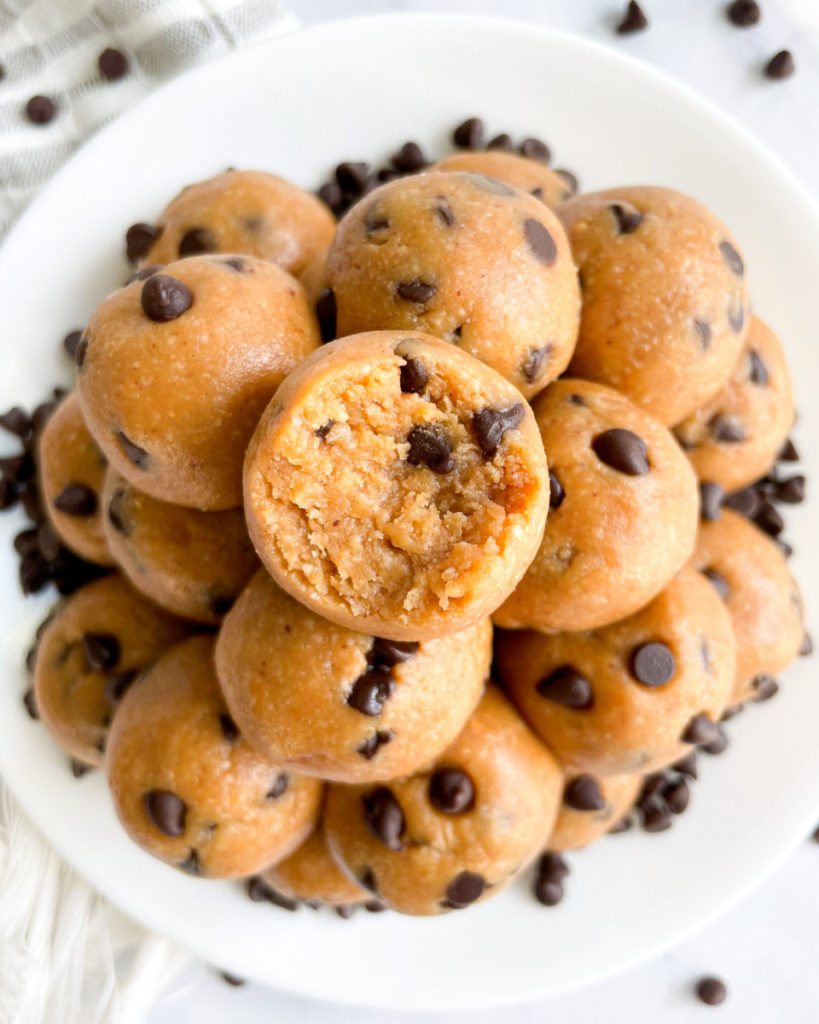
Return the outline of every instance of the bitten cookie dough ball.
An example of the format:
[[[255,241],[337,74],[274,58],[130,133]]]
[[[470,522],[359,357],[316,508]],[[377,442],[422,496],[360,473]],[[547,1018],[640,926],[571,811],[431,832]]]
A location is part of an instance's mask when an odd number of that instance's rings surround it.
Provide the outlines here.
[[[269,261],[297,277],[329,244],[335,231],[335,218],[318,198],[289,182],[266,172],[231,170],[187,187],[167,206],[153,230],[155,241],[139,258],[142,265],[167,264],[181,258],[208,253],[224,253],[246,255]]]
[[[340,907],[349,906],[370,901],[371,894],[346,874],[336,863],[329,852],[323,828],[319,826],[296,851],[263,873],[263,878],[279,893],[289,898],[313,904],[318,903]]]
[[[452,172],[466,172],[483,175],[532,195],[550,207],[571,198],[573,193],[565,179],[542,162],[511,153],[487,151],[465,151],[450,155],[434,165],[433,170]]]
[[[665,188],[631,187],[586,194],[560,205],[559,216],[569,236],[573,256],[579,268],[582,297],[580,332],[570,371],[574,375],[609,384],[667,425],[675,425],[709,399],[725,384],[739,356],[747,330],[749,308],[743,260],[730,233],[718,219],[694,199]]]
[[[709,579],[728,610],[736,637],[737,657],[735,681],[730,700],[731,705],[753,698],[762,699],[772,696],[776,689],[772,677],[783,670],[798,654],[804,634],[802,599],[781,551],[771,539],[743,516],[724,508],[717,521],[702,523],[693,563]]]
[[[206,512],[162,502],[138,490],[112,468],[108,472],[103,490],[104,526],[110,549],[120,567],[136,588],[156,603],[183,617],[210,624],[219,623],[258,566],[258,560],[248,534],[242,509]]]
[[[283,588],[318,614],[347,627],[390,639],[421,640],[458,631],[488,615],[511,591],[534,556],[541,539],[549,499],[546,461],[534,417],[518,391],[498,374],[455,347],[423,335],[399,332],[375,332],[330,343],[289,375],[264,414],[249,446],[245,464],[245,501],[249,529],[260,556]]]
[[[655,596],[691,556],[698,526],[699,501],[696,477],[669,431],[623,396],[600,384],[565,378],[549,386],[532,405],[548,455],[551,486],[551,507],[541,547],[515,591],[494,614],[494,621],[502,627],[576,631],[599,627],[635,612]]]
[[[718,483],[728,492],[743,488],[765,474],[774,462],[793,424],[795,417],[789,373],[782,348],[775,334],[757,317],[752,316],[746,345],[727,383],[717,395],[676,427],[675,433],[701,480]]]
[[[316,826],[323,788],[317,780],[290,775],[256,753],[241,736],[223,701],[213,667],[213,637],[197,636],[171,649],[125,697],[112,727],[106,762],[107,776],[117,814],[130,837],[147,852],[191,874],[217,878],[246,876],[261,870],[292,852]]]
[[[703,576],[687,567],[646,608],[626,619],[596,631],[548,635],[532,632],[503,634],[496,645],[496,665],[503,683],[529,723],[560,760],[569,778],[574,774],[612,775],[654,771],[685,756],[694,745],[714,739],[718,720],[728,703],[735,671],[736,657],[733,631],[724,604]]]
[[[61,401],[46,423],[39,440],[37,460],[41,493],[49,520],[61,541],[82,559],[103,565],[112,565],[113,561],[103,531],[101,508],[101,491],[108,462],[86,427],[76,391]]]
[[[407,914],[428,915],[465,907],[502,889],[542,847],[553,825],[561,797],[563,778],[558,764],[497,690],[490,687],[460,735],[435,762],[422,771],[380,787],[329,786],[324,823],[331,853],[358,882],[394,909]]]
[[[477,704],[488,676],[492,651],[492,628],[487,618],[455,634],[422,642],[386,640],[350,630],[319,617],[280,589],[265,570],[259,570],[223,623],[216,650],[216,669],[231,713],[250,744],[277,763],[309,775],[350,783],[388,779],[411,772],[440,753],[457,734]]]
[[[300,285],[277,266],[248,257],[199,257],[179,261],[110,295],[94,312],[78,351],[80,398],[88,426],[114,467],[138,488],[158,499],[205,510],[220,510],[240,506],[242,456],[259,417],[285,375],[320,344],[315,316]]]
[[[83,764],[98,766],[103,763],[109,727],[116,707],[137,676],[146,669],[170,646],[185,637],[190,626],[151,604],[118,575],[111,575],[85,585],[61,605],[43,633],[36,654],[34,680],[36,706],[45,725],[60,746]]]
[[[549,850],[562,851],[577,849],[588,845],[607,833],[623,819],[633,805],[640,791],[644,778],[642,774],[632,774],[601,776],[583,774],[569,777],[566,782],[562,803],[554,829],[547,843]]]
[[[338,337],[381,328],[424,331],[450,342],[487,364],[519,388],[526,397],[532,396],[565,370],[573,352],[578,330],[579,296],[577,277],[566,237],[557,219],[538,199],[482,175],[435,171],[390,182],[369,194],[341,221],[327,258],[327,282],[336,299]]]

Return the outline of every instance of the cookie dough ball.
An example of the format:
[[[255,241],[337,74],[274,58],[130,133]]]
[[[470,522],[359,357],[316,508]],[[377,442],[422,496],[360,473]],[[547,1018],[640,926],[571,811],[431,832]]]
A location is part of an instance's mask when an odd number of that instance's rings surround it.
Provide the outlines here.
[[[642,787],[644,776],[640,774],[596,776],[586,774],[573,776],[567,779],[563,800],[554,829],[548,841],[548,849],[555,851],[572,850],[587,846],[607,833],[621,821],[632,807]]]
[[[720,390],[730,376],[746,337],[749,309],[743,260],[730,233],[718,219],[694,199],[665,188],[631,187],[586,194],[560,205],[559,216],[570,238],[573,257],[579,268],[583,301],[579,337],[570,368],[571,374],[609,384],[667,425],[677,424]]]
[[[718,721],[728,702],[735,672],[736,654],[731,620],[721,600],[704,577],[687,566],[649,605],[629,618],[595,631],[547,635],[533,632],[503,634],[496,645],[496,667],[511,697],[535,731],[560,760],[569,778],[574,774],[612,775],[654,771],[683,757],[697,744],[714,739]]]
[[[451,172],[466,172],[482,175],[531,194],[551,208],[572,197],[573,193],[564,178],[540,161],[509,153],[493,151],[463,151],[448,156],[434,165],[433,170]]]
[[[477,704],[489,674],[493,633],[488,618],[455,634],[420,642],[386,640],[351,630],[321,618],[281,590],[265,570],[258,571],[222,624],[216,651],[216,669],[232,715],[251,745],[277,763],[309,775],[350,783],[388,779],[411,772],[437,755],[454,739]]]
[[[336,863],[329,852],[323,828],[319,826],[296,851],[263,873],[264,880],[273,887],[275,891],[289,898],[313,904],[318,903],[340,907],[347,907],[369,901],[372,895],[346,874]]]
[[[329,786],[325,814],[325,828],[331,853],[357,881],[393,909],[409,914],[428,915],[465,907],[502,889],[542,847],[553,825],[561,797],[563,778],[557,762],[495,688],[490,687],[458,738],[425,770],[381,786]]]
[[[728,509],[723,509],[718,520],[702,523],[693,562],[708,578],[728,610],[736,637],[737,657],[735,680],[730,699],[732,705],[754,698],[761,699],[774,694],[772,677],[783,670],[798,654],[804,635],[802,599],[781,551],[771,539],[743,516]]]
[[[272,264],[248,257],[198,257],[179,261],[110,295],[94,312],[78,351],[80,398],[88,426],[115,469],[141,490],[161,500],[205,510],[219,510],[241,506],[241,469],[244,452],[257,420],[285,375],[320,344],[315,317],[300,284]]]
[[[793,424],[795,415],[789,373],[782,348],[776,336],[764,322],[755,316],[751,318],[746,345],[727,383],[719,393],[675,428],[675,433],[701,480],[718,483],[728,492],[741,489],[764,475],[773,464]]]
[[[36,705],[42,720],[59,745],[74,758],[87,765],[99,766],[103,763],[109,727],[115,710],[127,689],[168,647],[182,639],[190,629],[189,625],[151,604],[118,575],[110,575],[83,586],[61,605],[41,636],[35,660],[34,683]]]
[[[206,512],[160,501],[138,490],[112,468],[108,472],[103,490],[104,526],[110,549],[120,567],[136,588],[153,601],[183,617],[209,624],[219,623],[258,566],[258,561],[247,531],[242,509]]]
[[[422,640],[455,632],[486,617],[510,593],[534,556],[541,539],[549,499],[546,461],[534,417],[518,391],[499,375],[459,349],[428,336],[402,332],[375,332],[327,344],[289,376],[264,414],[248,448],[245,466],[245,501],[249,530],[260,556],[281,586],[313,611],[347,628],[397,640]]]
[[[316,826],[323,787],[317,780],[290,775],[257,754],[241,736],[222,698],[213,667],[213,636],[196,636],[170,650],[124,699],[112,727],[106,762],[108,781],[117,814],[130,837],[147,852],[191,874],[215,878],[240,877],[258,872],[296,849]]]
[[[112,565],[113,561],[104,535],[101,510],[101,492],[107,461],[88,430],[84,420],[76,391],[63,399],[47,421],[39,439],[37,459],[40,489],[49,520],[62,543],[81,558],[102,565]]]
[[[698,524],[699,502],[696,476],[668,430],[620,394],[600,384],[565,378],[548,387],[532,405],[548,455],[551,486],[551,507],[542,544],[516,590],[494,614],[494,621],[502,627],[576,631],[596,628],[624,617],[641,608],[657,594],[691,556]]]
[[[140,261],[143,266],[167,264],[181,258],[208,253],[223,253],[245,255],[269,261],[298,277],[308,264],[329,245],[335,230],[335,219],[323,202],[294,184],[266,172],[230,170],[222,174],[187,187],[166,207],[154,229],[155,240]]]
[[[327,281],[335,296],[338,337],[381,328],[424,331],[452,343],[486,363],[530,397],[565,370],[573,352],[578,330],[579,300],[577,276],[565,235],[554,214],[537,199],[482,175],[435,171],[392,181],[369,194],[350,211],[339,226],[327,257]]]

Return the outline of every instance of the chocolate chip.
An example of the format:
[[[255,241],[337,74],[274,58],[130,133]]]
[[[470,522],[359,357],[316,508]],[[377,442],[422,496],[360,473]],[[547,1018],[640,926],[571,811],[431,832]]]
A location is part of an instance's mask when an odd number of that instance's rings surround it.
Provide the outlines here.
[[[534,196],[535,198],[542,199],[544,192],[541,187],[536,187],[530,191],[530,195]]]
[[[367,657],[368,665],[372,668],[388,668],[409,660],[416,655],[420,647],[420,641],[400,641],[376,637],[373,641],[373,645]]]
[[[19,485],[31,479],[34,473],[34,465],[30,456],[24,453],[20,455],[0,458],[0,475],[14,485]]]
[[[727,601],[729,596],[730,589],[727,581],[723,575],[710,566],[703,569],[702,573],[711,583],[723,601]]]
[[[57,103],[50,97],[42,95],[35,95],[26,103],[25,110],[26,117],[32,124],[39,125],[44,125],[50,123],[54,118],[58,111]]]
[[[356,680],[347,698],[347,704],[355,710],[369,717],[377,717],[381,715],[385,704],[395,691],[395,680],[383,670],[371,670],[366,672]]]
[[[238,727],[230,715],[226,713],[219,714],[219,723],[225,739],[229,742],[234,742],[240,737],[240,732]]]
[[[370,760],[374,757],[381,746],[387,744],[392,740],[394,733],[390,730],[377,730],[374,734],[362,742],[356,749],[359,754],[366,759]]]
[[[729,738],[722,725],[717,725],[717,730],[714,739],[705,743],[700,745],[699,749],[709,755],[715,756],[723,753],[729,745]]]
[[[449,228],[453,227],[456,222],[455,216],[449,204],[443,196],[439,196],[433,209],[438,218],[444,227]]]
[[[759,386],[766,386],[769,382],[769,374],[763,358],[757,350],[750,348],[748,352],[748,378],[750,382]]]
[[[778,511],[768,501],[764,499],[760,501],[760,506],[754,516],[754,522],[765,532],[773,537],[778,537],[784,529],[784,521]]]
[[[319,427],[314,431],[315,435],[322,441],[326,439],[335,423],[335,419],[329,419],[326,423]]]
[[[646,832],[653,833],[663,832],[672,826],[670,815],[662,805],[652,803],[648,803],[640,807],[643,828]]]
[[[782,480],[778,483],[774,492],[774,496],[778,501],[791,504],[797,504],[803,502],[805,498],[806,479],[804,475],[796,475],[789,478]]]
[[[754,0],[733,0],[726,9],[726,13],[729,20],[737,27],[748,27],[754,25],[760,20],[761,12],[758,3]]]
[[[197,850],[191,849],[187,858],[182,862],[177,865],[180,870],[187,874],[197,877],[201,876],[202,872],[201,864]]]
[[[420,279],[415,279],[397,283],[395,287],[396,294],[403,299],[421,305],[428,303],[434,296],[437,290],[436,285],[424,281]]]
[[[92,771],[92,766],[86,764],[73,757],[70,761],[70,766],[73,777],[79,779],[91,771]]]
[[[31,420],[21,407],[15,406],[0,416],[0,427],[10,433],[20,438],[24,438],[31,432]]]
[[[688,724],[681,737],[681,741],[694,745],[701,746],[714,740],[717,736],[717,726],[705,713],[700,713],[693,717]]]
[[[695,990],[698,999],[705,1004],[713,1006],[718,1005],[724,1002],[727,996],[727,989],[724,983],[721,979],[714,977],[706,977],[697,982]]]
[[[295,911],[298,907],[298,901],[285,896],[274,889],[259,876],[254,876],[248,880],[247,889],[248,897],[255,902],[267,902],[289,911]]]
[[[607,834],[610,835],[614,835],[629,831],[632,827],[632,821],[628,816],[624,816],[608,829]]]
[[[677,772],[694,780],[698,778],[696,758],[696,752],[692,750],[690,753],[680,760],[674,763],[673,767]]]
[[[403,393],[410,393],[421,394],[430,378],[426,367],[419,359],[407,357],[400,368],[400,388]]]
[[[763,702],[772,698],[778,693],[779,689],[777,681],[769,675],[765,674],[758,674],[751,682],[751,687],[753,691],[753,698],[755,702]]]
[[[688,785],[683,779],[677,781],[669,784],[663,789],[663,798],[670,811],[674,814],[681,814],[687,809],[690,799],[690,789]]]
[[[796,447],[791,439],[787,439],[777,457],[777,461],[796,462],[800,461],[800,456]]]
[[[86,517],[94,515],[97,509],[97,498],[95,492],[85,484],[79,483],[70,483],[63,488],[54,500],[54,506],[61,512],[72,517]]]
[[[452,138],[455,145],[460,148],[464,148],[474,150],[482,148],[485,135],[484,123],[480,118],[472,117],[466,120],[462,123],[454,130]]]
[[[319,294],[315,307],[321,333],[322,341],[326,343],[335,339],[337,327],[337,306],[334,291],[329,288],[324,288]]]
[[[524,418],[524,407],[521,402],[503,409],[486,408],[474,414],[472,418],[472,426],[476,439],[484,458],[488,459],[494,457],[501,443],[504,436],[508,431],[517,429]]]
[[[785,558],[789,558],[793,555],[794,549],[792,545],[780,537],[775,537],[774,541]]]
[[[549,148],[542,140],[530,137],[523,140],[518,148],[522,156],[548,164],[551,159],[551,152]]]
[[[123,507],[127,499],[127,492],[119,488],[112,496],[109,502],[107,514],[109,521],[116,531],[127,537],[131,532],[131,526],[125,518]]]
[[[408,141],[390,158],[390,162],[397,171],[404,173],[413,173],[422,169],[427,163],[426,159],[419,145],[413,141]]]
[[[676,670],[676,663],[673,653],[665,643],[655,641],[643,644],[632,651],[630,662],[630,670],[633,677],[641,684],[648,687],[659,687],[667,684],[672,678]]]
[[[0,479],[0,511],[4,511],[14,506],[18,499],[18,493],[15,487],[7,479]]]
[[[149,462],[149,454],[145,449],[136,444],[122,431],[114,431],[116,438],[119,442],[125,454],[131,463],[139,469],[146,470]]]
[[[348,904],[335,905],[334,909],[335,913],[344,920],[348,920],[353,916],[355,908],[354,905]]]
[[[33,688],[29,688],[25,693],[23,697],[23,702],[29,717],[33,720],[40,720],[39,712],[37,707],[35,694]]]
[[[744,263],[739,253],[733,245],[726,240],[719,243],[719,250],[725,262],[733,274],[741,277],[744,273]]]
[[[37,550],[37,531],[34,529],[29,529],[19,532],[15,537],[13,544],[16,552],[21,556]]]
[[[391,850],[398,851],[403,849],[403,840],[406,824],[403,812],[398,801],[390,789],[386,787],[379,787],[361,797],[364,810],[364,821],[372,834]]]
[[[155,827],[169,837],[178,837],[184,834],[186,825],[187,806],[183,800],[173,792],[165,790],[151,790],[145,794],[143,802],[146,813]]]
[[[120,659],[121,650],[119,640],[113,634],[86,632],[82,638],[83,651],[86,664],[90,671],[99,672],[107,672],[114,668]]]
[[[743,305],[740,301],[735,307],[729,306],[728,311],[728,321],[733,331],[737,333],[741,331],[745,321],[745,317]]]
[[[82,369],[85,363],[89,341],[88,336],[84,335],[80,338],[74,353],[74,360],[78,369]]]
[[[365,911],[372,913],[379,913],[383,912],[387,909],[384,904],[377,900],[369,900],[364,903]]]
[[[189,310],[193,303],[193,296],[190,290],[181,280],[164,274],[156,274],[146,280],[141,291],[141,305],[144,312],[154,322],[168,322],[174,320]]]
[[[512,139],[507,133],[501,133],[490,140],[486,145],[486,149],[498,151],[511,152],[514,148]]]
[[[524,378],[528,383],[532,383],[538,378],[545,367],[550,363],[554,347],[551,343],[538,348],[534,347],[529,349],[522,366],[522,371]]]
[[[121,701],[130,687],[131,687],[139,675],[139,669],[127,669],[108,678],[105,684],[104,695],[109,704],[116,707]]]
[[[566,183],[567,187],[572,195],[577,194],[579,187],[579,182],[577,176],[571,171],[564,169],[556,169],[554,173],[556,174]]]
[[[627,210],[622,204],[612,204],[610,208],[616,223],[618,234],[630,234],[636,231],[642,222],[643,218],[643,214],[636,210]]]
[[[560,507],[565,497],[565,491],[556,474],[551,470],[549,470],[550,496],[550,509],[556,509]]]
[[[223,261],[226,266],[239,273],[244,273],[248,268],[248,264],[244,257],[238,256],[231,256]]]
[[[543,223],[533,218],[527,218],[522,226],[525,239],[530,250],[537,260],[547,266],[552,266],[557,258],[557,247],[552,235]]]
[[[432,804],[440,811],[447,814],[459,814],[468,812],[474,807],[475,799],[475,787],[473,781],[467,773],[461,770],[453,768],[443,768],[438,770],[432,775],[429,785],[429,797]]]
[[[549,700],[564,706],[576,709],[589,709],[593,703],[593,692],[591,684],[577,669],[567,664],[559,667],[538,682],[536,688],[539,695]]]
[[[603,810],[606,806],[606,802],[601,792],[598,782],[592,775],[584,774],[573,779],[566,785],[563,798],[565,803],[572,808],[579,811],[592,811]]]
[[[216,616],[221,617],[227,614],[233,606],[235,600],[233,596],[217,592],[210,594],[208,601],[208,607],[212,614]]]
[[[564,888],[562,882],[549,879],[538,876],[535,880],[533,891],[536,899],[542,904],[550,907],[559,904],[562,900],[564,896]]]
[[[618,34],[628,34],[643,30],[647,28],[649,23],[645,15],[636,0],[629,0],[624,16],[617,26],[616,30]]]
[[[481,875],[473,872],[463,871],[456,876],[447,886],[444,904],[448,909],[463,909],[479,899],[486,889],[486,881]]]
[[[333,181],[325,184],[320,187],[317,194],[321,200],[325,202],[336,215],[340,215],[345,207],[344,197],[341,189],[337,182]]]
[[[759,510],[760,504],[760,496],[751,486],[732,493],[723,499],[723,505],[749,518],[753,518]]]
[[[364,223],[365,229],[368,235],[376,234],[389,228],[390,224],[388,217],[378,202],[374,202],[369,208],[365,216]]]
[[[288,773],[284,772],[280,772],[277,776],[272,788],[266,793],[266,799],[271,800],[279,799],[288,789],[290,778]]]
[[[794,60],[792,54],[787,50],[781,50],[771,57],[765,66],[764,73],[767,78],[777,80],[787,78],[794,74],[796,69]]]
[[[61,540],[49,522],[45,522],[38,528],[38,546],[40,553],[47,562],[52,563],[58,558],[61,552]]]
[[[100,55],[98,59],[98,65],[101,76],[106,80],[113,81],[120,79],[128,73],[129,69],[129,61],[125,54],[118,50],[113,48],[106,48]]]
[[[698,319],[694,319],[693,324],[699,339],[701,347],[704,351],[710,348],[712,335],[709,323],[703,320]]]
[[[547,851],[539,858],[537,869],[537,873],[542,877],[560,881],[567,877],[570,873],[568,865],[563,857],[559,852],[553,851]]]
[[[372,868],[367,865],[359,875],[358,880],[362,887],[366,889],[371,893],[378,894],[378,883],[374,872]]]
[[[646,475],[650,469],[646,445],[638,435],[629,430],[621,428],[613,428],[595,436],[592,442],[592,447],[596,455],[602,462],[621,473],[632,476]]]
[[[809,656],[813,653],[814,647],[811,635],[805,630],[798,654],[804,657]]]
[[[240,987],[246,984],[246,980],[224,971],[220,972],[220,976],[224,982],[232,987]]]
[[[150,249],[159,238],[162,233],[163,228],[142,222],[129,226],[126,233],[126,250],[128,261],[134,263],[145,257]]]
[[[339,164],[335,170],[336,181],[342,190],[349,193],[362,193],[368,181],[369,168],[367,163],[359,161],[346,161]]]
[[[414,426],[406,437],[410,447],[407,457],[407,462],[414,466],[425,465],[434,472],[441,474],[448,474],[454,469],[455,465],[451,456],[452,446],[442,427],[434,424]]]

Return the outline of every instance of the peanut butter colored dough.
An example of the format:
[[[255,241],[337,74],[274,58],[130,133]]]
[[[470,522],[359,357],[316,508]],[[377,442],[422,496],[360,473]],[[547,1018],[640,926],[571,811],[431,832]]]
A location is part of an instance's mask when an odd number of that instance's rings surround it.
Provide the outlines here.
[[[287,774],[252,750],[229,717],[213,669],[213,636],[196,636],[170,650],[123,700],[111,731],[106,762],[108,780],[117,815],[131,838],[149,853],[191,874],[215,878],[240,877],[258,872],[293,851],[314,829],[319,813],[322,788],[319,781]]]
[[[551,507],[542,544],[517,588],[492,617],[500,627],[576,631],[600,627],[637,611],[658,593],[690,557],[695,541],[699,511],[697,482],[692,469],[667,429],[620,394],[600,384],[565,378],[549,386],[532,404],[548,456],[552,491]],[[631,432],[638,440],[623,436],[618,450],[626,461],[619,468],[603,460],[595,449],[601,437],[611,430]],[[601,448],[601,454],[610,460],[614,456]]]
[[[755,316],[751,318],[746,344],[728,381],[719,393],[676,427],[674,431],[701,480],[720,484],[727,491],[739,490],[765,474],[773,464],[793,424],[795,417],[789,372],[781,346],[776,336],[764,322]]]
[[[183,617],[210,624],[219,623],[259,564],[248,534],[242,509],[206,512],[162,502],[140,491],[111,468],[108,472],[103,492],[104,524],[111,552],[134,586],[157,604]]]
[[[382,786],[328,786],[324,826],[332,856],[347,869],[348,874],[392,908],[407,914],[428,915],[461,908],[501,890],[541,849],[554,824],[561,796],[563,777],[556,760],[528,729],[509,702],[491,686],[457,739],[427,769]]]
[[[279,893],[289,898],[312,903],[316,902],[334,906],[349,906],[365,902],[371,899],[370,893],[347,875],[334,861],[328,849],[323,827],[320,826],[289,856],[264,872],[262,877]]]
[[[185,259],[163,268],[162,273],[133,283],[107,297],[95,311],[86,330],[87,348],[80,356],[79,388],[83,411],[91,431],[114,467],[138,488],[161,500],[205,510],[227,509],[241,505],[241,469],[244,450],[261,413],[286,374],[319,345],[318,327],[302,287],[283,271],[269,263],[249,257],[204,256]],[[150,318],[143,307],[158,290],[157,279],[172,290],[172,318],[163,322]],[[176,313],[190,297],[190,305]]]
[[[782,553],[770,538],[741,515],[728,509],[723,509],[717,521],[702,522],[693,564],[710,578],[716,591],[723,599],[730,616],[736,638],[737,656],[736,673],[730,704],[737,704],[765,693],[766,679],[782,671],[798,654],[804,634],[802,599]]]
[[[89,432],[82,415],[77,392],[72,392],[63,399],[47,421],[39,440],[37,463],[41,493],[49,521],[63,544],[83,559],[102,565],[112,565],[113,561],[103,531],[101,508],[101,492],[107,461]]]
[[[142,261],[142,265],[168,264],[180,258],[207,253],[241,254],[269,261],[298,277],[313,258],[327,248],[335,232],[335,220],[328,208],[318,198],[289,182],[266,172],[229,170],[212,178],[189,186],[171,201],[160,217],[157,226],[160,234]]]
[[[713,739],[713,728],[701,716],[716,724],[727,705],[735,673],[736,655],[733,631],[723,603],[703,576],[687,567],[648,606],[630,617],[596,631],[547,635],[533,632],[503,634],[496,644],[496,666],[502,682],[530,725],[560,760],[567,774],[615,775],[656,770],[688,754],[698,735],[703,743]]]
[[[572,253],[580,272],[582,303],[580,333],[570,369],[572,375],[607,383],[668,425],[675,425],[712,397],[726,383],[739,356],[747,331],[749,306],[742,258],[729,231],[716,217],[694,199],[668,189],[638,186],[585,194],[560,205],[558,213],[570,239]]]
[[[245,461],[245,507],[250,533],[259,555],[281,586],[314,612],[351,629],[396,640],[422,640],[455,632],[484,618],[511,592],[540,544],[548,503],[546,460],[534,417],[518,391],[498,374],[454,346],[421,334],[377,331],[329,343],[298,367],[286,380],[264,414],[251,441]]]
[[[561,851],[572,850],[587,846],[607,833],[623,819],[633,805],[640,791],[644,778],[641,774],[599,776],[595,780],[604,803],[602,808],[583,810],[570,806],[565,799],[561,806],[554,829],[547,843],[548,850]]]
[[[482,175],[434,171],[389,182],[364,197],[341,221],[327,256],[327,280],[337,304],[338,337],[375,329],[421,330],[450,342],[486,363],[530,397],[565,370],[574,349],[579,319],[579,289],[568,243],[558,220],[540,200]]]
[[[282,766],[306,774],[348,783],[388,779],[411,772],[438,755],[456,736],[478,702],[489,674],[493,634],[488,617],[460,632],[419,643],[386,641],[326,621],[287,595],[263,569],[256,574],[225,619],[216,647],[216,668],[230,712],[247,739],[261,753]]]
[[[564,179],[542,162],[515,154],[493,151],[461,151],[445,158],[434,165],[433,170],[452,172],[466,172],[483,175],[535,196],[549,207],[553,208],[574,195]]]
[[[37,649],[34,678],[36,704],[42,720],[60,747],[84,764],[98,766],[103,763],[109,727],[116,707],[128,687],[170,646],[185,637],[190,626],[151,604],[118,575],[110,575],[84,586],[59,606],[56,614],[43,633]]]

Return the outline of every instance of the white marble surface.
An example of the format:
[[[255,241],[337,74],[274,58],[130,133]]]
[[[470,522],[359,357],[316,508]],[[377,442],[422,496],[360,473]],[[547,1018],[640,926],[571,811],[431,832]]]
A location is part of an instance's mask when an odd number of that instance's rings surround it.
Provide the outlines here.
[[[341,16],[396,10],[442,10],[506,15],[579,33],[613,45],[676,76],[732,114],[769,146],[818,199],[819,189],[819,0],[760,0],[764,18],[754,29],[736,29],[725,20],[723,0],[643,0],[652,27],[639,35],[618,38],[612,30],[622,5],[602,0],[444,0],[291,0],[290,6],[304,24]],[[819,845],[805,843],[752,895],[726,915],[657,960],[592,988],[541,1004],[470,1014],[470,1024],[533,1024],[549,1020],[558,1024],[677,1024],[712,1019],[728,1024],[798,1024],[819,1019],[819,983],[816,972],[819,943]],[[452,1024],[454,1015],[389,1014],[341,1008],[295,999],[252,985],[234,990],[212,972],[197,966],[182,976],[151,1013],[148,1024],[270,1024]],[[729,985],[729,998],[719,1009],[702,1006],[691,994],[692,984],[705,973],[719,974]],[[784,47],[794,52],[798,74],[785,82],[769,82],[759,75],[765,60]]]

